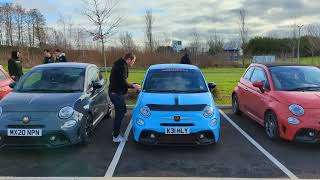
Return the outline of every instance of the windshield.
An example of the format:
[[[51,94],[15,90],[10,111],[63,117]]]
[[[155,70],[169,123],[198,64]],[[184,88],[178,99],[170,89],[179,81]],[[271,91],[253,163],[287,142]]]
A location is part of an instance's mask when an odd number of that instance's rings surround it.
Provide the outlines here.
[[[39,68],[30,72],[22,79],[18,83],[14,91],[17,92],[23,92],[52,93],[56,93],[81,92],[84,88],[85,70],[80,68]]]
[[[271,75],[273,80],[273,82],[277,90],[286,91],[320,91],[320,69],[316,67],[308,66],[281,66],[277,67],[274,67],[270,68]]]
[[[161,92],[168,93],[193,93],[208,92],[208,88],[207,87],[204,79],[202,75],[199,70],[177,69],[164,69],[162,70],[151,70],[149,71],[145,81],[144,88],[143,90],[146,92],[153,92],[157,93]]]

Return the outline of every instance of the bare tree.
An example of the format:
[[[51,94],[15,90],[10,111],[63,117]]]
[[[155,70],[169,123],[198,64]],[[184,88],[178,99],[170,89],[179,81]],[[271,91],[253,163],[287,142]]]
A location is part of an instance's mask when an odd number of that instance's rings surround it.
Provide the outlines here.
[[[152,32],[153,28],[154,18],[153,19],[152,10],[150,9],[148,10],[146,10],[145,18],[146,26],[146,49],[152,52],[153,52],[154,48],[154,44],[153,31]]]
[[[193,55],[197,55],[200,49],[201,44],[200,43],[200,37],[198,33],[198,32],[195,31],[191,33],[192,40],[190,44],[191,51]]]
[[[248,35],[248,30],[249,32],[246,22],[246,13],[245,9],[240,9],[239,14],[239,29],[241,42],[241,46],[243,50],[246,48],[246,44],[247,44],[249,38]],[[242,58],[242,64],[244,67],[245,62],[245,58]]]
[[[224,39],[223,35],[221,35],[215,32],[213,35],[211,35],[207,41],[207,45],[209,46],[209,54],[211,55],[215,55],[219,54],[223,52],[224,43]]]
[[[105,50],[105,44],[106,40],[116,34],[122,19],[121,17],[113,17],[115,13],[116,8],[119,2],[120,1],[106,0],[83,0],[84,5],[83,8],[83,15],[84,15],[96,26],[96,30],[90,32],[94,37],[95,38],[101,42],[104,61],[104,62],[105,68],[107,64]]]
[[[132,38],[132,37],[131,33],[127,32],[126,32],[120,35],[120,42],[122,46],[123,49],[130,52],[131,51],[135,50],[136,48],[136,46]]]
[[[313,57],[315,53],[316,52],[320,51],[320,25],[310,25],[306,27],[307,31],[307,37],[309,46],[309,50]]]

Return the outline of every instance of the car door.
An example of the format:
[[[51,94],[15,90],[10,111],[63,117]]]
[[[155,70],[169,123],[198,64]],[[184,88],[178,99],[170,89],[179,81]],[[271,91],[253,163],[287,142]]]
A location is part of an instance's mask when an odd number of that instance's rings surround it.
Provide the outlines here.
[[[266,104],[266,99],[267,99],[269,95],[270,87],[265,70],[261,67],[255,67],[255,68],[250,79],[250,84],[248,88],[248,108],[249,115],[260,123],[262,124],[264,120],[264,115]],[[264,84],[264,92],[263,92],[258,88],[253,86],[253,83],[258,81],[259,82],[263,82]]]
[[[89,95],[91,112],[93,113],[93,116],[94,120],[100,119],[104,114],[106,105],[104,104],[105,100],[105,90],[104,81],[105,80],[101,81],[99,73],[100,73],[99,69],[96,67],[93,66],[88,69],[87,83],[87,87]],[[103,87],[95,90],[93,88],[93,82],[99,82],[103,84]]]
[[[248,100],[248,89],[250,85],[251,84],[250,79],[254,70],[254,69],[253,65],[252,67],[248,68],[247,71],[246,71],[238,84],[238,92],[237,97],[238,95],[239,104],[242,111],[247,112]]]

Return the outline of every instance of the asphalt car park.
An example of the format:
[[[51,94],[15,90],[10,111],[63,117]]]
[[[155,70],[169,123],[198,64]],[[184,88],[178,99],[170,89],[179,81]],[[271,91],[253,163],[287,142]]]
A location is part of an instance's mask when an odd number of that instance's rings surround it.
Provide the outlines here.
[[[287,174],[277,166],[277,164],[269,158],[251,142],[223,116],[221,116],[221,138],[218,144],[206,146],[186,147],[178,147],[174,146],[164,147],[157,147],[135,144],[132,138],[132,130],[129,135],[129,141],[120,145],[113,143],[111,137],[112,123],[112,119],[105,119],[97,126],[92,138],[92,142],[87,146],[73,146],[60,149],[43,150],[7,149],[0,151],[0,176],[25,176],[29,177],[50,176],[60,177],[64,176],[73,177],[102,177],[106,175],[107,170],[112,169],[110,166],[115,166],[111,175],[118,177],[153,177],[157,176],[164,177],[222,177],[245,178],[288,178]],[[319,178],[320,172],[318,165],[320,158],[319,145],[313,145],[281,141],[275,142],[268,139],[263,130],[258,124],[244,116],[236,116],[228,109],[223,109],[226,115],[242,129],[269,153],[292,173],[300,178]],[[126,130],[130,120],[131,112],[129,111],[126,119],[123,124],[123,130]]]

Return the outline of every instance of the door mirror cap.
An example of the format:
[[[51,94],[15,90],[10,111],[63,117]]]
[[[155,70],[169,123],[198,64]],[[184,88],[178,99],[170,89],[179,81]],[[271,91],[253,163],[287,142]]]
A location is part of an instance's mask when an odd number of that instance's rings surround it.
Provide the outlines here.
[[[264,93],[264,83],[259,81],[255,81],[255,83],[254,81],[252,85],[257,88],[259,88],[262,93]]]
[[[216,88],[216,85],[213,81],[212,83],[208,83],[208,86],[210,90],[211,91]]]
[[[10,83],[9,86],[9,87],[13,89],[15,87],[16,83],[15,81],[14,81]]]
[[[92,82],[92,86],[94,90],[99,89],[103,87],[103,84],[99,82]]]

